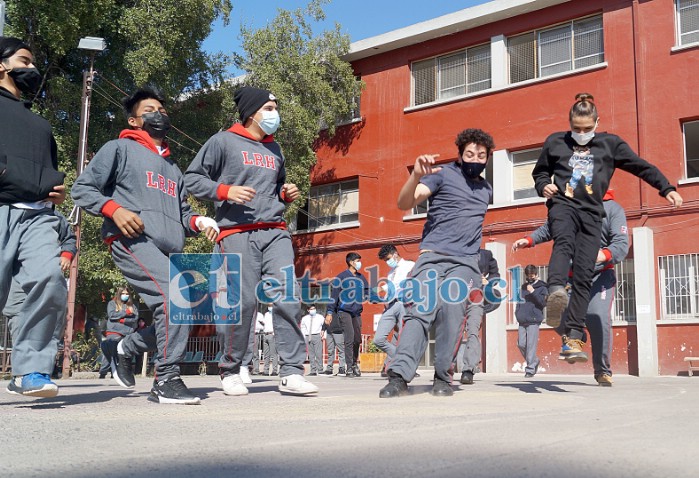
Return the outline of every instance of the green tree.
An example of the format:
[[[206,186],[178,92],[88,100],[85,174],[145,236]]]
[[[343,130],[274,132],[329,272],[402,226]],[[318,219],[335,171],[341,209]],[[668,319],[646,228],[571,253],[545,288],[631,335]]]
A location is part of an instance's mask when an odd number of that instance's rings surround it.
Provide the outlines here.
[[[95,57],[96,79],[92,100],[89,135],[89,151],[95,151],[108,140],[115,138],[126,125],[119,102],[126,92],[144,84],[153,84],[161,88],[167,97],[174,98],[222,82],[226,61],[223,55],[210,55],[202,50],[202,42],[210,34],[212,21],[220,17],[227,23],[232,6],[230,0],[9,0],[5,34],[22,38],[32,47],[37,66],[44,76],[44,84],[34,100],[34,109],[51,121],[59,147],[59,161],[62,170],[67,172],[66,185],[70,187],[75,178],[83,71],[89,67],[89,55],[76,49],[80,37],[95,36],[106,38],[108,49]],[[103,308],[102,294],[109,296],[114,287],[124,280],[115,267],[100,236],[101,219],[83,215],[78,300],[92,310]],[[212,131],[197,138],[173,131],[172,146],[181,166],[188,164],[198,146]],[[198,238],[188,242],[188,250],[211,250],[210,245]],[[64,213],[70,213],[73,205],[69,198],[61,208]],[[187,125],[179,124],[180,130],[187,131]]]

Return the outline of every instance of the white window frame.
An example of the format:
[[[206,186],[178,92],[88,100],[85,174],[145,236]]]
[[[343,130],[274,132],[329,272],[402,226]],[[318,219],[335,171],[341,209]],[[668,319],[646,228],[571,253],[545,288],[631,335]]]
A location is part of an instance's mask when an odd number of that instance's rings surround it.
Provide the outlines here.
[[[693,121],[687,121],[682,123],[683,141],[684,163],[684,177],[686,182],[699,182],[699,173],[695,176],[689,176],[689,171],[688,169],[689,161],[696,162],[698,171],[699,169],[699,157],[689,159],[688,153],[687,125],[691,125],[699,129],[699,120],[695,120]],[[694,140],[699,141],[699,137],[697,138]],[[699,132],[698,130],[698,135],[699,136]]]
[[[604,35],[604,21],[602,13],[574,19],[567,22],[561,23],[543,28],[522,33],[508,37],[508,39],[515,38],[534,33],[536,58],[534,58],[534,69],[535,77],[513,82],[511,78],[511,72],[510,57],[508,52],[508,84],[518,84],[528,81],[551,77],[604,64],[605,60]],[[557,64],[542,65],[542,50],[541,35],[554,30],[562,28],[568,26],[570,33],[569,42],[570,40],[569,61],[571,68],[561,72],[555,72],[544,75],[542,73],[542,69]],[[575,23],[582,22],[594,18],[599,18],[601,25],[598,31],[602,31],[602,51],[594,54],[578,58],[575,53]],[[586,65],[582,67],[578,67],[576,63],[586,58],[602,54],[602,58],[599,62],[592,65]]]
[[[318,232],[326,230],[332,230],[350,227],[355,227],[359,225],[359,179],[355,178],[336,182],[312,186],[308,196],[306,204],[298,211],[289,228],[295,233],[299,233]],[[312,220],[317,221],[319,218],[312,217],[309,211],[311,199],[320,197],[318,194],[314,195],[320,188],[325,188],[331,186],[337,186],[338,190],[332,194],[340,197],[340,208],[342,203],[341,199],[343,194],[356,191],[358,195],[357,200],[357,210],[353,212],[351,211],[338,211],[335,216],[335,221],[328,224],[318,225],[314,227],[309,226]],[[298,225],[298,214],[303,211],[307,216],[309,225],[307,229],[297,229]],[[343,221],[341,216],[347,214],[357,214],[357,220]],[[355,183],[357,187],[352,187]]]
[[[490,42],[488,42],[453,51],[446,54],[411,62],[411,106],[421,106],[436,102],[466,97],[470,95],[479,94],[492,88],[493,86],[493,78],[492,55]],[[432,61],[433,62],[434,74],[434,99],[421,103],[417,104],[415,100],[417,88],[414,65]],[[446,59],[457,55],[464,55],[463,63],[464,73],[464,84],[453,86],[443,89],[441,85],[442,81],[442,73],[441,62]],[[469,52],[488,46],[488,59],[490,63],[489,76],[487,80],[480,80],[476,82],[469,82],[469,72],[468,68],[469,58]],[[442,95],[445,91],[457,88],[463,88],[464,92],[453,96]],[[471,89],[472,85],[488,82],[488,86],[480,89]]]
[[[699,38],[699,30],[695,30],[690,32],[682,33],[682,11],[691,8],[699,8],[699,6],[686,6],[682,4],[687,0],[675,0],[675,7],[676,29],[676,43],[678,47],[681,47],[691,45],[695,45],[699,44],[699,40],[683,42],[683,36],[698,34]]]
[[[515,198],[515,186],[514,181],[515,177],[514,170],[519,166],[533,164],[535,165],[538,159],[538,154],[536,160],[530,160],[518,165],[516,163],[516,156],[525,153],[530,153],[536,151],[541,152],[542,147],[538,147],[521,150],[513,151],[509,152],[509,156],[512,173],[511,174],[511,192],[510,201],[513,203],[529,202],[533,199],[539,199],[538,195],[536,192],[533,179],[532,182],[531,189],[534,189],[535,194],[536,195],[524,198]]]
[[[685,254],[658,256],[658,265],[661,320],[674,321],[699,320],[699,266],[699,253]],[[673,304],[672,310],[668,310],[669,301]]]

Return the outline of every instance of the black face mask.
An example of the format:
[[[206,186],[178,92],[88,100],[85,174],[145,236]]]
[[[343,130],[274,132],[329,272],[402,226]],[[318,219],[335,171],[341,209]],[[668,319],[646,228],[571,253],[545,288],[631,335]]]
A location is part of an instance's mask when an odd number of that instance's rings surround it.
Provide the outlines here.
[[[143,119],[143,129],[153,138],[161,140],[165,138],[171,128],[171,123],[168,115],[164,115],[158,111],[154,112],[141,114],[141,118]]]
[[[18,89],[24,93],[30,95],[32,95],[36,93],[41,85],[42,81],[42,77],[37,68],[15,68],[8,72],[8,74],[13,80]]]
[[[487,164],[482,163],[462,162],[461,167],[464,175],[470,178],[477,178],[484,170]]]

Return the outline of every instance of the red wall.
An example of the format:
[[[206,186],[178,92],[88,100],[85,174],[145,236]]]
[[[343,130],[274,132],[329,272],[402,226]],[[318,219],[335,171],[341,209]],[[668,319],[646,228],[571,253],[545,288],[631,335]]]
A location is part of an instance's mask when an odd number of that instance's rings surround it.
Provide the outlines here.
[[[670,53],[675,41],[674,0],[628,1],[579,0],[360,60],[353,65],[366,84],[361,103],[363,122],[340,128],[336,139],[320,141],[317,148],[318,163],[311,173],[313,185],[359,177],[360,227],[321,233],[295,235],[298,275],[308,268],[315,279],[333,277],[345,268],[344,255],[352,250],[361,253],[365,266],[378,263],[385,274],[388,268],[375,256],[383,243],[400,243],[403,256],[415,259],[424,220],[403,221],[404,213],[395,207],[398,193],[416,156],[426,153],[440,154],[440,160],[456,159],[455,135],[466,127],[479,127],[493,134],[497,149],[515,150],[541,146],[549,133],[568,129],[567,114],[576,93],[585,91],[594,94],[600,113],[600,130],[617,133],[645,158],[658,165],[674,184],[683,177],[684,157],[681,127],[682,120],[699,118],[699,94],[695,79],[699,73],[699,48]],[[489,41],[492,36],[515,34],[596,13],[603,13],[606,67],[407,112],[410,102],[410,62]],[[678,187],[688,205],[674,214],[654,189],[629,174],[618,170],[612,183],[618,201],[628,210],[629,228],[646,225],[655,231],[655,255],[699,252],[692,238],[699,233],[699,183]],[[508,244],[540,225],[547,213],[542,204],[492,208],[485,219],[484,241],[495,240]],[[614,353],[614,369],[633,374],[638,366],[627,358],[636,353],[635,327],[615,327],[618,338]],[[542,246],[507,256],[508,265],[548,264],[550,247]],[[659,348],[663,357],[665,347],[679,348],[673,334],[698,338],[699,327],[663,327],[663,336],[659,331]],[[661,360],[661,371],[673,374],[684,367],[681,354],[673,353]],[[542,332],[542,356],[558,349],[558,339]],[[363,333],[372,333],[372,315],[381,311],[381,306],[366,306]],[[551,361],[551,371],[569,372],[575,368],[589,374],[589,366],[570,366]],[[508,351],[511,362],[520,355],[509,332]]]

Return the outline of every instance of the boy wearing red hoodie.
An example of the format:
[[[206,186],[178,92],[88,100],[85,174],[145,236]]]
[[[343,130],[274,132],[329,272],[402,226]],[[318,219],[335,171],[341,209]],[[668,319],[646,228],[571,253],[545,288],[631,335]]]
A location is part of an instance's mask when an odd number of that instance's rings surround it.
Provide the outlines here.
[[[155,377],[149,400],[160,403],[198,404],[201,400],[189,390],[180,378],[179,365],[184,356],[191,325],[170,323],[168,311],[169,297],[169,254],[182,252],[186,235],[193,235],[202,230],[211,241],[217,236],[218,228],[213,219],[195,215],[186,200],[187,194],[180,169],[172,159],[165,138],[171,126],[162,95],[153,88],[141,88],[122,101],[130,128],[122,131],[118,139],[110,141],[101,148],[75,183],[71,193],[75,203],[93,215],[103,215],[102,237],[109,246],[114,261],[129,283],[153,312],[154,325],[129,335],[118,341],[106,341],[105,356],[113,362],[113,376],[121,386],[132,389],[135,385],[132,358],[143,352],[156,350]]]

